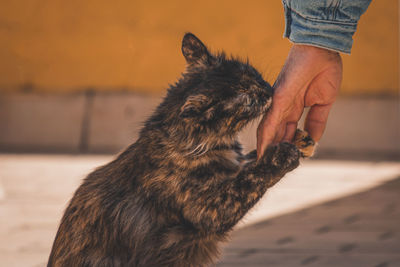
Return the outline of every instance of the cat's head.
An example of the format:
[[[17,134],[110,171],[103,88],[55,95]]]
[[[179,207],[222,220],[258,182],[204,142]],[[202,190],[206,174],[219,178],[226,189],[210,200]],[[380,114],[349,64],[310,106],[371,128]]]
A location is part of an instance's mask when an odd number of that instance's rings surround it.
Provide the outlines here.
[[[183,124],[186,130],[192,130],[201,133],[228,135],[234,135],[248,123],[266,112],[271,105],[273,89],[262,77],[258,71],[246,62],[232,58],[227,58],[223,53],[212,54],[202,42],[190,32],[184,36],[182,43],[182,51],[187,63],[187,67],[182,79],[174,86],[170,88],[166,100],[171,117],[175,117],[179,122]],[[168,106],[168,102],[174,104]]]

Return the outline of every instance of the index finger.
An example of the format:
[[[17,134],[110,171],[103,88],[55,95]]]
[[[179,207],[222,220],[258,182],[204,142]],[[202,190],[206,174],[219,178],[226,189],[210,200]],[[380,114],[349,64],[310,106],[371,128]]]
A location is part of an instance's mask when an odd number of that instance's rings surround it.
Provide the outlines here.
[[[275,137],[277,131],[280,124],[280,122],[277,111],[275,113],[273,107],[269,112],[265,114],[260,123],[257,129],[257,157],[260,158],[263,154],[267,146],[272,143]]]

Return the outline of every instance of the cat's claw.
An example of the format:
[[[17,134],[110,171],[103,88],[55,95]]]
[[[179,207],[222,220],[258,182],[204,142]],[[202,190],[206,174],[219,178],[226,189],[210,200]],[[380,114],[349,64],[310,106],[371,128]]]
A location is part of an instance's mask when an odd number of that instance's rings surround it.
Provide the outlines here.
[[[297,129],[294,139],[294,143],[297,148],[299,149],[301,156],[302,157],[304,158],[308,157],[312,157],[315,151],[316,145],[315,141],[313,140],[307,132],[303,130]]]

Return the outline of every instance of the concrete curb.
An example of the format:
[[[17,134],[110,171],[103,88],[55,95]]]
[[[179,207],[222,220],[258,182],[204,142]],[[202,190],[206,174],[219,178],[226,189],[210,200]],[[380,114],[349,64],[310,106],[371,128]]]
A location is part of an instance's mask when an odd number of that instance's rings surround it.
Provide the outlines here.
[[[161,97],[151,97],[127,92],[103,93],[89,91],[85,93],[62,95],[40,94],[27,93],[23,94],[0,94],[0,152],[87,153],[115,153],[136,140],[141,125],[161,100]],[[320,143],[317,156],[324,158],[335,158],[400,160],[400,130],[399,101],[394,97],[375,98],[369,97],[355,97],[347,98],[341,97],[335,104],[331,112],[329,122],[323,139]],[[255,131],[258,123],[254,123],[241,133],[241,139],[248,149],[255,148],[256,140]]]

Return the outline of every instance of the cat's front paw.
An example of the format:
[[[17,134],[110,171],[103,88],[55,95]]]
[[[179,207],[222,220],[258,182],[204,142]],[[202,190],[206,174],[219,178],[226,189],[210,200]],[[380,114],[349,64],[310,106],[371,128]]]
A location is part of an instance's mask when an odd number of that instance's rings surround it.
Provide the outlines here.
[[[307,132],[299,129],[297,129],[294,139],[294,143],[299,150],[300,150],[301,156],[302,157],[309,157],[313,156],[315,150],[316,144],[315,142],[310,136]]]
[[[280,144],[273,146],[268,147],[263,156],[261,160],[264,166],[268,166],[280,172],[284,172],[285,173],[290,171],[296,168],[299,164],[300,152],[295,145],[288,143],[280,143]]]

